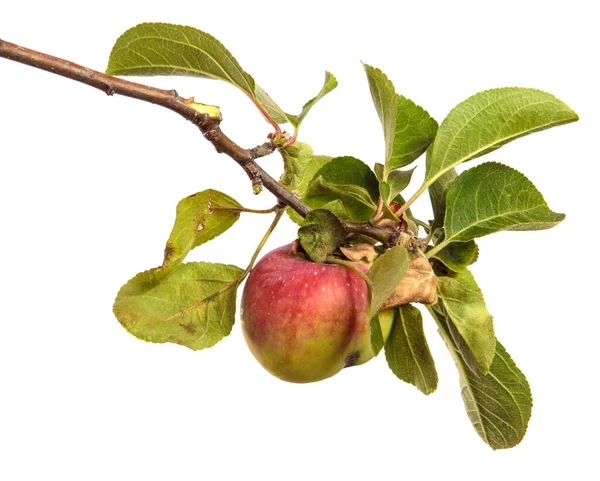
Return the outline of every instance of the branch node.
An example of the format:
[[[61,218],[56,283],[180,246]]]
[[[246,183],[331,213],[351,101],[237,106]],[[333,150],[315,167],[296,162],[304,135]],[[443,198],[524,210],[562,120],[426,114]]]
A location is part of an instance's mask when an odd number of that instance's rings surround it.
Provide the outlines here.
[[[219,133],[219,129],[215,127],[209,130],[207,130],[203,132],[203,136],[211,143],[218,137]],[[219,149],[217,146],[217,152],[221,152]]]

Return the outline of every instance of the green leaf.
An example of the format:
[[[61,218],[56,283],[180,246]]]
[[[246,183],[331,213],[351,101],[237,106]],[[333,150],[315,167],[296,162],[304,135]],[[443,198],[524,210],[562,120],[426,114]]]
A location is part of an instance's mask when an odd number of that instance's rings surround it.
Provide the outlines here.
[[[531,414],[533,401],[530,388],[526,378],[520,369],[516,365],[501,343],[497,341],[495,356],[488,373],[483,377],[476,377],[466,365],[448,331],[447,326],[434,308],[430,310],[454,359],[459,373],[461,392],[467,413],[478,435],[494,450],[511,448],[519,444],[525,435]]]
[[[271,117],[277,124],[293,123],[296,119],[295,116],[285,113],[278,105],[259,85],[255,85],[255,98],[258,103]]]
[[[424,153],[435,138],[438,126],[436,121],[423,109],[412,101],[403,96],[396,94],[393,84],[382,71],[365,64],[364,67],[366,72],[372,98],[383,128],[385,144],[385,165],[381,180],[386,180],[389,172],[407,165],[411,163]]]
[[[377,356],[381,350],[384,346],[384,342],[382,330],[378,315],[375,315],[370,322],[371,347],[374,356]]]
[[[344,228],[337,217],[328,210],[320,209],[310,210],[305,219],[305,225],[298,230],[298,237],[301,245],[313,262],[321,263],[325,262],[327,256],[333,252],[345,239],[347,234]]]
[[[369,208],[370,213],[375,210],[377,206],[373,201],[371,196],[365,188],[352,184],[338,184],[327,182],[320,174],[312,180],[306,193],[307,200],[314,197],[325,198],[353,199]]]
[[[324,84],[322,88],[317,95],[308,101],[303,107],[301,113],[297,116],[298,126],[302,122],[308,113],[314,106],[317,102],[330,92],[335,89],[338,85],[337,79],[335,77],[331,72],[327,71],[325,73],[325,80]]]
[[[445,243],[459,241],[463,242],[502,230],[537,230],[550,228],[562,221],[565,216],[551,211],[535,186],[521,173],[502,164],[489,162],[465,171],[454,181],[448,191],[445,219]]]
[[[385,166],[382,180],[386,180],[387,175],[394,150],[394,141],[396,122],[396,108],[397,96],[393,84],[381,70],[364,64],[364,67],[367,77],[372,98],[383,128],[385,143]]]
[[[308,187],[304,199],[311,208],[321,208],[326,204],[338,199],[342,201],[352,220],[359,221],[364,221],[370,218],[374,211],[379,194],[379,186],[376,176],[368,166],[358,159],[351,157],[337,157],[325,164],[315,175]],[[367,205],[363,203],[370,195],[371,203]],[[369,196],[365,196],[361,188],[367,192]],[[328,188],[323,190],[325,183]],[[334,186],[338,186],[337,190]]]
[[[443,227],[446,209],[446,199],[448,190],[458,175],[455,169],[453,168],[447,171],[431,184],[428,188],[430,198],[434,214],[434,221],[432,225],[433,230]],[[431,152],[430,148],[427,153],[427,159],[429,159]]]
[[[390,201],[400,194],[409,185],[414,171],[416,167],[409,170],[396,170],[389,173],[386,183],[389,185],[390,189],[389,195]],[[382,181],[384,165],[376,163],[374,167],[374,171],[378,179]]]
[[[199,262],[182,264],[167,277],[158,282],[152,280],[152,270],[143,272],[137,275],[121,288],[117,296],[113,309],[115,315],[122,325],[133,335],[144,340],[157,343],[172,342],[197,350],[211,347],[230,333],[235,317],[236,290],[244,271],[237,266]]]
[[[106,73],[112,75],[134,75],[138,76],[159,75],[176,75],[205,77],[227,81],[244,91],[253,98],[255,97],[255,83],[251,76],[245,72],[223,44],[207,33],[191,27],[164,23],[142,23],[128,30],[117,40],[111,52]]]
[[[394,374],[401,380],[414,385],[426,395],[430,394],[436,390],[438,382],[438,377],[434,361],[428,346],[423,329],[422,316],[420,311],[409,304],[396,306],[394,321],[390,335],[385,344],[385,352],[387,363]]]
[[[415,168],[408,170],[396,170],[389,173],[387,181],[390,186],[390,197],[395,198],[399,194],[406,189],[410,183]]]
[[[439,260],[447,267],[455,272],[459,272],[465,269],[477,260],[479,253],[479,249],[476,243],[472,240],[467,242],[458,242],[449,244],[438,252],[433,257]]]
[[[380,181],[379,184],[379,192],[382,199],[386,205],[394,198],[391,195],[391,188],[388,182],[384,181]]]
[[[326,71],[325,80],[324,85],[317,95],[305,103],[301,112],[298,116],[284,112],[264,90],[258,86],[255,87],[257,101],[275,121],[277,123],[290,123],[296,128],[298,128],[308,113],[316,104],[322,98],[337,87],[338,83],[334,75],[330,72]]]
[[[424,153],[435,138],[437,132],[438,126],[437,122],[422,108],[410,100],[401,95],[396,95],[396,110],[395,127],[393,149],[390,161],[390,170],[394,170],[410,164]]]
[[[469,98],[454,108],[442,123],[439,128],[426,169],[425,185],[429,185],[446,172],[461,163],[486,154],[517,138],[539,131],[578,120],[578,116],[565,104],[550,94],[535,89],[511,87],[493,89],[481,92]]]
[[[163,263],[159,268],[151,271],[150,278],[156,281],[169,274],[181,264],[190,250],[216,237],[231,227],[239,219],[240,211],[222,210],[223,209],[237,209],[242,207],[239,203],[227,195],[215,190],[205,190],[182,199],[178,204],[176,210],[176,220],[166,245]]]
[[[488,372],[495,353],[496,340],[493,327],[493,319],[486,307],[484,298],[472,274],[467,269],[457,273],[437,277],[438,294],[440,298],[441,309],[445,314],[451,327],[451,332],[465,362],[476,375],[483,376]]]
[[[284,171],[279,182],[291,191],[297,191],[301,198],[304,198],[310,182],[319,170],[333,158],[329,156],[315,155],[312,148],[307,144],[297,141],[292,144],[280,150],[284,163]]]
[[[320,168],[330,161],[332,157],[314,154],[312,148],[307,144],[297,141],[290,145],[279,150],[283,158],[284,164],[284,171],[279,182],[289,190],[296,193],[303,200],[305,201],[306,191],[310,182]],[[287,208],[286,211],[291,220],[300,225],[304,225],[304,219],[292,209]]]
[[[387,250],[374,261],[367,274],[372,283],[371,313],[379,312],[384,303],[392,294],[406,273],[408,266],[409,258],[408,251],[402,246],[397,245]]]
[[[526,432],[531,413],[533,402],[530,388],[526,378],[499,341],[496,347],[496,355],[488,373],[485,377],[479,378],[463,366],[461,370],[461,391],[467,412],[472,423],[480,437],[494,449],[507,449],[515,446],[520,443]]]

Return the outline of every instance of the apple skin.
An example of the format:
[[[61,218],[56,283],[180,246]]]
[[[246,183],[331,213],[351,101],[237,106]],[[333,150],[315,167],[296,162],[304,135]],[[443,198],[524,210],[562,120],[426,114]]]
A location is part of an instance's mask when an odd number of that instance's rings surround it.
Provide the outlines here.
[[[250,350],[262,366],[272,374],[285,381],[300,383],[319,381],[334,375],[346,366],[360,364],[371,358],[369,321],[370,315],[368,290],[365,281],[353,270],[347,267],[331,264],[318,264],[291,253],[291,244],[270,251],[259,261],[251,272],[244,287],[241,304],[241,316],[243,333]],[[368,271],[368,266],[355,263],[364,272]]]

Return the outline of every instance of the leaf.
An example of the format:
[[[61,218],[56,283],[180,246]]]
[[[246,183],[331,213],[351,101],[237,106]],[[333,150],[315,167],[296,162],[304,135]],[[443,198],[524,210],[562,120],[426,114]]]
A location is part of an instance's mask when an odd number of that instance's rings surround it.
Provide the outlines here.
[[[317,95],[305,103],[300,114],[297,116],[298,126],[302,122],[308,113],[314,106],[317,102],[330,92],[335,89],[338,85],[337,79],[335,77],[331,72],[327,71],[325,73],[325,80],[324,84],[322,88]]]
[[[459,241],[463,242],[502,230],[534,230],[547,229],[554,226],[563,220],[565,216],[551,211],[535,186],[520,172],[499,163],[488,162],[463,172],[453,183],[448,191],[445,219],[445,243]]]
[[[297,129],[303,121],[308,113],[316,103],[326,95],[337,87],[338,83],[334,75],[330,72],[326,71],[325,80],[324,85],[317,95],[305,103],[301,112],[298,116],[284,112],[264,90],[256,85],[256,98],[258,102],[275,121],[277,123],[290,123]]]
[[[393,154],[396,118],[396,106],[397,96],[393,84],[382,71],[369,65],[363,64],[367,77],[372,98],[383,128],[385,143],[385,166],[382,180],[386,180],[387,174]]]
[[[385,344],[385,354],[388,365],[394,374],[401,380],[414,385],[426,395],[433,393],[437,389],[438,377],[434,361],[428,346],[423,329],[422,316],[419,309],[407,304],[396,307],[394,321],[390,335]]]
[[[488,444],[494,449],[507,449],[515,446],[520,443],[526,432],[531,413],[533,401],[530,388],[526,378],[500,343],[498,342],[494,359],[489,372],[483,379],[475,376],[467,369],[461,368],[461,378],[462,384],[461,391],[469,417],[479,435]]]
[[[113,309],[115,315],[122,325],[133,335],[146,341],[158,343],[170,342],[180,344],[194,350],[204,349],[212,346],[230,333],[235,317],[236,289],[244,271],[236,266],[201,262],[182,264],[167,277],[158,282],[152,282],[152,270],[143,272],[137,275],[121,288],[117,296]]]
[[[292,144],[279,150],[282,156],[284,163],[284,171],[279,182],[289,190],[297,194],[301,199],[305,200],[306,191],[310,182],[320,168],[331,160],[332,157],[314,154],[312,148],[307,144],[297,141]],[[285,209],[291,220],[302,226],[305,220],[291,208]]]
[[[388,177],[387,182],[390,186],[390,194],[391,198],[395,198],[399,194],[406,189],[410,183],[412,175],[415,169],[413,169],[402,171],[404,170],[396,170],[389,173]]]
[[[373,244],[363,242],[359,242],[351,246],[345,247],[341,245],[340,250],[344,255],[345,257],[352,261],[357,262],[364,260],[369,263],[372,263],[379,255],[375,248]]]
[[[387,250],[374,261],[367,274],[372,283],[371,313],[379,312],[384,303],[392,294],[408,270],[408,264],[409,260],[408,251],[402,246],[398,245]]]
[[[479,253],[479,249],[476,243],[472,240],[467,242],[457,242],[449,244],[434,255],[434,257],[439,260],[447,267],[453,271],[459,272],[465,269],[477,260]]]
[[[181,264],[190,250],[218,236],[232,226],[239,218],[239,211],[221,210],[222,209],[233,209],[242,208],[239,203],[227,195],[215,190],[205,190],[182,199],[178,204],[176,210],[176,220],[166,245],[164,259],[161,267],[151,271],[150,277],[154,282],[168,275]]]
[[[336,217],[346,219],[350,217],[350,215],[344,204],[340,199],[337,199],[322,205],[319,209],[327,210],[334,214]]]
[[[277,124],[291,123],[296,117],[286,113],[285,113],[273,99],[259,85],[255,85],[255,98],[258,103]]]
[[[439,124],[423,109],[412,101],[401,95],[396,95],[396,110],[394,140],[392,154],[390,160],[390,170],[394,170],[408,165],[418,158],[424,153],[435,138]]]
[[[438,293],[441,300],[441,310],[445,313],[450,325],[456,329],[451,329],[454,340],[458,347],[465,362],[476,375],[483,376],[488,372],[495,353],[496,340],[493,327],[493,319],[486,307],[484,298],[473,276],[468,270],[446,276],[438,276],[437,281]]]
[[[327,182],[323,177],[319,175],[312,180],[306,194],[307,199],[318,197],[325,197],[329,198],[331,197],[349,200],[352,199],[369,208],[371,212],[375,210],[377,206],[373,201],[370,194],[365,188],[352,184],[338,184]]]
[[[431,184],[428,188],[430,198],[434,214],[434,220],[431,227],[433,230],[443,227],[446,208],[446,198],[448,190],[458,175],[455,169],[453,168],[447,171]],[[432,152],[430,148],[427,153],[428,160]]]
[[[455,361],[459,374],[461,392],[467,413],[477,433],[493,450],[511,448],[519,444],[525,435],[531,414],[533,401],[530,388],[526,378],[520,369],[516,365],[500,342],[496,342],[496,349],[494,359],[487,374],[483,377],[478,377],[471,372],[462,359],[442,317],[434,309],[430,310],[438,324],[441,333]]]
[[[309,184],[317,172],[332,159],[332,157],[320,155],[315,155],[312,148],[307,144],[297,141],[292,144],[280,150],[284,163],[284,171],[279,182],[291,191],[297,190],[301,198],[304,198]]]
[[[332,201],[338,199],[342,201],[352,220],[361,221],[369,219],[374,212],[379,194],[379,187],[377,179],[371,169],[361,161],[352,157],[337,157],[328,162],[319,169],[307,188],[304,200],[311,208],[320,208]],[[370,206],[363,203],[370,197]],[[365,190],[369,196],[363,195]]]
[[[430,305],[434,304],[438,302],[438,298],[436,290],[436,277],[428,260],[424,256],[419,256],[409,261],[407,271],[393,292],[383,304],[382,309],[387,309],[396,305],[407,304],[415,302]]]
[[[512,87],[487,90],[474,95],[456,106],[444,120],[438,130],[426,168],[425,185],[429,185],[446,172],[461,163],[486,154],[517,138],[539,131],[578,120],[578,116],[565,104],[552,95],[535,89]]]
[[[164,23],[142,23],[126,31],[116,42],[111,52],[106,73],[112,75],[134,75],[138,76],[159,75],[177,75],[213,78],[226,81],[236,86],[253,98],[255,97],[255,83],[251,76],[245,72],[223,44],[207,33],[191,27]]]
[[[389,173],[386,183],[390,186],[390,198],[393,199],[405,189],[410,183],[415,168],[408,170],[395,170]],[[374,171],[378,179],[381,181],[384,167],[382,164],[376,163],[374,167]]]
[[[374,357],[376,357],[384,346],[384,342],[382,330],[378,315],[375,315],[370,322],[371,347]]]
[[[305,225],[298,230],[298,237],[301,245],[312,261],[319,263],[325,262],[327,255],[331,254],[345,239],[347,234],[344,228],[336,216],[328,210],[318,209],[309,211],[305,219]]]

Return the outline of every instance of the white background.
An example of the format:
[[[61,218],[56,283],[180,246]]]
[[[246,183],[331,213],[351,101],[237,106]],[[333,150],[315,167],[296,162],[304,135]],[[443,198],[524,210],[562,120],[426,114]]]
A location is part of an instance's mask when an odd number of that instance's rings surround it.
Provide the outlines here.
[[[530,381],[534,397],[533,415],[523,444],[511,450],[493,452],[475,434],[464,412],[454,365],[429,317],[424,324],[441,379],[437,392],[428,397],[393,377],[383,357],[319,383],[298,386],[277,380],[260,368],[247,349],[239,328],[212,349],[196,352],[174,345],[150,345],[127,334],[110,312],[118,287],[139,271],[159,265],[179,198],[210,187],[225,191],[247,206],[270,207],[274,201],[268,192],[254,198],[246,176],[232,160],[217,154],[192,125],[167,110],[126,98],[113,97],[65,79],[0,58],[0,396],[0,478],[4,480],[260,479],[264,480],[460,478],[465,479],[597,479],[598,294],[598,118],[597,33],[591,2],[277,2],[269,1],[69,2],[58,0],[50,2],[10,2],[0,8],[0,38],[104,70],[113,41],[126,29],[145,20],[189,24],[217,36],[255,78],[286,110],[296,111],[320,89],[325,68],[335,73],[341,85],[311,112],[299,137],[319,153],[356,156],[371,164],[383,158],[382,135],[360,60],[383,69],[402,93],[427,109],[439,122],[456,103],[478,91],[493,87],[519,85],[550,91],[580,114],[580,122],[523,138],[482,159],[501,161],[524,172],[540,189],[553,210],[567,213],[567,221],[550,231],[499,234],[480,240],[481,257],[473,269],[495,319],[496,333]],[[263,142],[270,129],[244,95],[229,85],[202,79],[150,78],[143,80],[222,107],[224,130],[241,145],[249,147]],[[218,240],[198,248],[189,258],[245,265],[271,218],[247,215]],[[286,218],[267,246],[273,248],[294,239],[294,226]],[[282,170],[276,154],[260,161],[275,176]],[[415,175],[413,191],[424,174],[422,165]],[[428,218],[425,201],[414,208]]]

